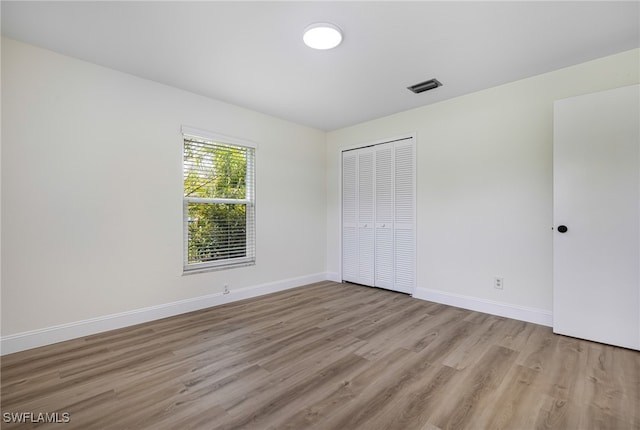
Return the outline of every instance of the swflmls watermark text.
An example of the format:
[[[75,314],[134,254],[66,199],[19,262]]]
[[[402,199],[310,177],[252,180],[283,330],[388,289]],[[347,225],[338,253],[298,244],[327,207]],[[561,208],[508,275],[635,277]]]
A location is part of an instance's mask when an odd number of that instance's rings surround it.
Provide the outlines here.
[[[44,413],[30,412],[5,412],[1,414],[3,423],[30,423],[28,424],[37,423],[69,423],[71,419],[70,413],[66,412],[48,412]]]

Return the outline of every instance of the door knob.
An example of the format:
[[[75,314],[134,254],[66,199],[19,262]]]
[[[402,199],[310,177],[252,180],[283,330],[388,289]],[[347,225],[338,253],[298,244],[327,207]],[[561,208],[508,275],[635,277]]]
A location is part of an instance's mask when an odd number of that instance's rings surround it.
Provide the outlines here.
[[[566,233],[568,230],[567,226],[563,225],[561,225],[557,227],[557,231],[561,233]]]

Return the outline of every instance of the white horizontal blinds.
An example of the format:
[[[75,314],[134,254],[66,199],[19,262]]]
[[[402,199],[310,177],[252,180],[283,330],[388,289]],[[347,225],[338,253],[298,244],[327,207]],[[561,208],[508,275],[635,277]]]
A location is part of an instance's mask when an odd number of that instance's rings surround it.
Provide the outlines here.
[[[184,197],[189,198],[197,198],[247,200],[252,184],[247,182],[247,176],[253,174],[246,168],[252,169],[251,160],[253,151],[249,148],[242,147],[221,143],[203,141],[192,138],[184,138]]]
[[[412,139],[395,143],[395,156],[394,177],[395,181],[394,192],[395,196],[394,233],[395,267],[395,279],[394,284],[397,291],[412,292],[415,285],[415,156],[415,145]]]
[[[185,252],[184,270],[251,263],[255,261],[255,211],[254,202],[255,152],[254,148],[227,143],[185,134],[183,156]]]
[[[343,153],[342,160],[342,235],[343,238],[342,245],[343,272],[342,275],[344,281],[358,282],[358,252],[357,223],[357,153],[353,151]]]

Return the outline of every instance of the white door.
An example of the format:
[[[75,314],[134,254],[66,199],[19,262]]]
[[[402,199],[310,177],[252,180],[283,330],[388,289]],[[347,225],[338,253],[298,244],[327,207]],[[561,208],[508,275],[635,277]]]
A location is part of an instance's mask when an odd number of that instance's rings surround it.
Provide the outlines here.
[[[416,255],[415,248],[416,235],[415,228],[416,224],[415,159],[415,143],[412,139],[396,142],[394,148],[394,198],[395,202],[394,209],[394,258],[395,262],[394,273],[394,290],[409,293],[414,291],[416,279],[415,274]]]
[[[374,183],[375,173],[374,148],[365,148],[357,151],[358,161],[358,246],[359,262],[358,283],[365,285],[373,286],[375,274],[375,231],[374,226],[375,194]]]
[[[415,138],[412,136],[342,152],[342,280],[370,286],[374,286],[412,294],[415,287],[415,198]]]
[[[375,178],[375,222],[375,286],[388,289],[394,289],[394,242],[393,238],[394,232],[394,175],[393,154],[394,148],[392,142],[375,146],[375,163],[376,167]]]
[[[554,106],[554,276],[553,332],[629,348],[640,349],[640,140],[640,86],[636,85],[557,101]]]
[[[342,279],[349,282],[358,282],[359,261],[358,244],[358,221],[357,216],[358,206],[358,197],[357,195],[358,187],[357,155],[356,150],[342,153]]]

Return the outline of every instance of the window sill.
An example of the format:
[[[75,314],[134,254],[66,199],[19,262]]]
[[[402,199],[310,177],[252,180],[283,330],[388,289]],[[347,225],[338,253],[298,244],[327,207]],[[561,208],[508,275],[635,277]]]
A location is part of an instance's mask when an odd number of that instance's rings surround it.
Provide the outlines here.
[[[249,261],[247,262],[241,262],[237,263],[214,266],[186,269],[188,268],[183,268],[182,276],[186,276],[196,274],[224,270],[237,268],[251,266],[255,266],[255,261]]]

